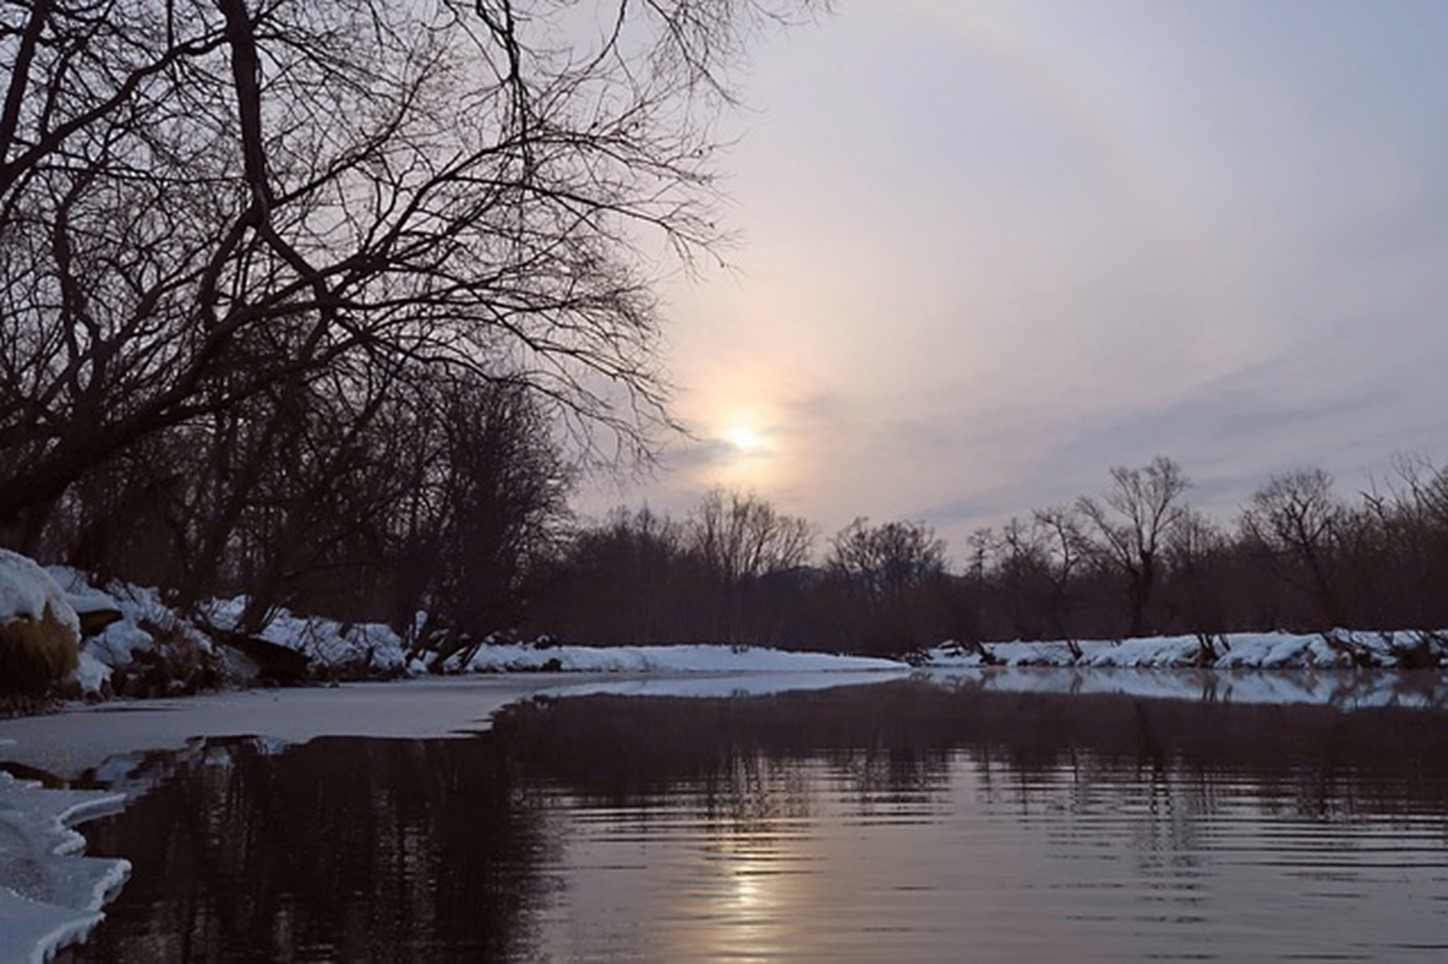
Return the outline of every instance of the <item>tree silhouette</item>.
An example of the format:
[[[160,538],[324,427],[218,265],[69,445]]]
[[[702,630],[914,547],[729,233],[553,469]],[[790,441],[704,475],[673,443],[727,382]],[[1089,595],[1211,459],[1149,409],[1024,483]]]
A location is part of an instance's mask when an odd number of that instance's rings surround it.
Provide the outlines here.
[[[0,521],[23,543],[66,489],[152,435],[214,416],[285,385],[303,386],[344,364],[442,363],[481,379],[525,384],[582,443],[636,454],[665,419],[663,386],[652,363],[658,315],[641,249],[659,237],[686,261],[720,241],[709,207],[713,151],[707,108],[728,93],[726,70],[752,26],[802,7],[784,0],[663,0],[584,3],[365,0],[341,5],[291,0],[142,0],[118,6],[67,0],[5,3],[0,48]]]
[[[1139,468],[1115,467],[1111,469],[1112,487],[1101,499],[1082,497],[1075,503],[1098,537],[1097,548],[1103,561],[1121,574],[1124,580],[1128,607],[1128,635],[1139,636],[1147,632],[1146,609],[1158,581],[1162,550],[1168,537],[1184,518],[1185,508],[1179,499],[1191,484],[1175,461],[1159,455],[1149,465]]]

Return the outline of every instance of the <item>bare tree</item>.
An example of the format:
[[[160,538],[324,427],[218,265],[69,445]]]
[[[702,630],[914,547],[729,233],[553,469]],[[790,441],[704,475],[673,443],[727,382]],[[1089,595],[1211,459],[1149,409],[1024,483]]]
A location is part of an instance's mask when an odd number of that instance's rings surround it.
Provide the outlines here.
[[[994,545],[996,588],[1001,599],[1008,634],[1020,639],[1040,638],[1040,623],[1047,580],[1044,534],[1035,524],[1014,516],[1002,526],[999,541]]]
[[[280,384],[306,382],[342,358],[447,361],[482,378],[525,383],[585,440],[599,426],[625,451],[643,447],[663,415],[664,389],[652,362],[658,314],[640,251],[651,233],[687,260],[721,240],[709,212],[713,142],[702,104],[728,93],[726,68],[752,25],[809,5],[781,0],[597,0],[591,3],[366,0],[320,4],[305,0],[140,0],[118,5],[69,0],[5,1],[0,7],[0,449],[0,522],[45,507],[79,479],[146,436],[220,412]]]
[[[1073,603],[1072,586],[1089,552],[1089,545],[1083,532],[1080,515],[1073,506],[1063,505],[1037,510],[1033,515],[1035,527],[1039,530],[1050,586],[1046,607],[1053,635],[1059,638],[1068,635],[1068,622]]]
[[[757,495],[715,488],[706,494],[690,515],[687,525],[689,551],[700,561],[703,576],[713,584],[711,595],[718,615],[710,635],[733,642],[755,642],[776,633],[764,631],[766,623],[779,623],[779,613],[766,613],[760,583],[766,577],[799,567],[809,559],[814,539],[814,526],[806,520],[785,514]]]
[[[1448,466],[1441,467],[1426,458],[1401,455],[1392,460],[1395,476],[1385,493],[1369,492],[1364,497],[1375,534],[1376,548],[1388,578],[1371,602],[1380,612],[1375,616],[1380,626],[1410,618],[1416,626],[1441,626],[1448,622],[1448,593],[1445,589],[1445,575],[1448,571]]]
[[[1322,618],[1334,626],[1343,624],[1346,614],[1338,572],[1338,555],[1349,513],[1346,507],[1334,493],[1331,475],[1319,468],[1309,468],[1276,475],[1255,492],[1240,519],[1243,532],[1273,553],[1276,572],[1283,580],[1315,600]]]
[[[1200,647],[1199,658],[1206,665],[1220,657],[1218,636],[1228,630],[1225,580],[1229,540],[1222,528],[1200,512],[1188,508],[1167,538],[1166,550],[1168,583],[1166,590],[1168,614],[1182,620],[1184,629],[1197,635]]]
[[[1129,614],[1128,635],[1139,636],[1147,632],[1146,611],[1159,576],[1160,558],[1164,542],[1184,517],[1185,507],[1180,501],[1190,482],[1175,461],[1159,455],[1149,465],[1139,468],[1115,467],[1111,469],[1112,487],[1100,500],[1082,496],[1075,504],[1097,536],[1096,548],[1102,559],[1124,577]]]
[[[918,522],[893,522],[872,526],[867,518],[858,517],[834,536],[826,563],[831,579],[833,618],[839,639],[849,639],[862,651],[897,653],[958,635],[957,629],[971,621],[957,597],[946,568],[946,545],[929,526]]]
[[[815,537],[814,526],[807,520],[782,513],[758,495],[715,488],[706,494],[691,515],[688,526],[691,546],[711,572],[728,585],[799,566],[809,559]]]
[[[827,566],[875,598],[898,596],[908,590],[942,576],[946,568],[946,545],[929,526],[918,522],[892,522],[872,527],[867,517],[857,517],[833,537]]]

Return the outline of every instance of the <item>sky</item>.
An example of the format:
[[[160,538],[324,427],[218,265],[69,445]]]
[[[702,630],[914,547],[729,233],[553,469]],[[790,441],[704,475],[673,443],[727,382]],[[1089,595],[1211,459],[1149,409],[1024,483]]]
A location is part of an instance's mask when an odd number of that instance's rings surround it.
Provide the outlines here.
[[[857,516],[929,523],[961,554],[971,530],[1105,489],[1110,467],[1173,457],[1194,481],[1190,502],[1226,521],[1270,474],[1313,465],[1329,470],[1346,496],[1389,474],[1396,453],[1448,460],[1448,57],[1448,2],[1304,0],[1007,0],[841,0],[832,16],[758,41],[741,79],[746,108],[726,121],[722,218],[740,234],[724,269],[666,283],[666,368],[676,388],[673,411],[693,432],[669,442],[651,479],[592,483],[580,503],[586,513],[619,503],[681,513],[713,484],[753,491],[831,533]]]

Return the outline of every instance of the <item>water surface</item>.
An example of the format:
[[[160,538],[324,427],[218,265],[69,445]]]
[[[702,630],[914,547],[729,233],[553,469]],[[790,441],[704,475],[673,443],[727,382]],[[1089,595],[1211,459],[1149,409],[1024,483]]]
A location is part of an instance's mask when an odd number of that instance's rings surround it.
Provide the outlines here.
[[[716,699],[588,697],[525,704],[503,712],[491,731],[461,740],[322,739],[291,748],[254,740],[209,740],[182,754],[155,754],[107,771],[107,781],[152,788],[124,813],[85,828],[93,853],[129,856],[135,874],[93,939],[68,960],[1161,960],[1434,960],[1448,955],[1448,718],[1438,709],[1253,706],[1107,695],[1046,695],[903,682],[789,695]]]

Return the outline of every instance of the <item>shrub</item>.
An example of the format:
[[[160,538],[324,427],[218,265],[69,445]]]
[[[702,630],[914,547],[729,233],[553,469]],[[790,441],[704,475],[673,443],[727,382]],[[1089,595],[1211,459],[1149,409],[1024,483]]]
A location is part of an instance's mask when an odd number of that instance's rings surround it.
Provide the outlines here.
[[[78,663],[78,643],[74,629],[58,616],[52,604],[47,601],[39,619],[19,616],[0,626],[0,695],[40,695],[46,693],[75,671]]]

